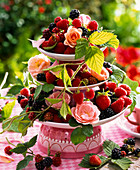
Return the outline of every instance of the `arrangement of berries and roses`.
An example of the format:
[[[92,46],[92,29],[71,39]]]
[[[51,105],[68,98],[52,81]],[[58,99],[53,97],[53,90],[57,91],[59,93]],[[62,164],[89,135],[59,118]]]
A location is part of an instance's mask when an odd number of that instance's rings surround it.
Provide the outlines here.
[[[29,127],[33,126],[34,121],[42,123],[38,138],[38,145],[41,151],[47,154],[49,149],[52,154],[56,154],[58,158],[58,167],[60,163],[60,152],[62,157],[63,158],[80,158],[87,154],[92,153],[96,154],[101,151],[103,142],[101,125],[114,119],[123,114],[128,107],[130,108],[130,113],[128,116],[132,113],[136,103],[136,93],[137,83],[130,80],[122,70],[116,66],[108,62],[104,61],[104,57],[103,50],[107,47],[112,47],[117,49],[119,42],[116,35],[111,31],[103,30],[95,20],[91,20],[90,16],[84,14],[80,14],[79,10],[75,9],[70,12],[68,19],[63,19],[59,16],[55,18],[53,22],[44,30],[40,39],[36,41],[31,39],[32,45],[38,49],[42,54],[37,55],[29,59],[27,69],[24,73],[25,78],[23,82],[17,78],[17,83],[10,87],[7,96],[14,98],[12,95],[16,95],[18,102],[23,110],[20,114],[9,119],[10,115],[3,117],[3,131],[12,130],[13,124],[16,123],[17,131],[21,133],[25,136]],[[36,159],[36,169],[44,169],[47,161],[43,161],[47,159],[50,167],[53,161],[48,157],[44,159],[40,155]],[[36,138],[33,138],[24,146],[24,144],[17,145],[12,151],[16,153],[16,147],[26,147],[23,153],[27,160],[27,149],[35,144]],[[15,100],[7,104],[2,110],[6,114],[6,109],[9,108],[10,112],[14,106]],[[97,161],[98,165],[92,164],[97,167],[98,167],[104,159],[103,157],[90,158],[93,159],[102,159]],[[115,150],[111,152],[118,154],[119,150]],[[115,154],[114,155],[113,159],[116,159]],[[92,167],[91,163],[90,168]]]

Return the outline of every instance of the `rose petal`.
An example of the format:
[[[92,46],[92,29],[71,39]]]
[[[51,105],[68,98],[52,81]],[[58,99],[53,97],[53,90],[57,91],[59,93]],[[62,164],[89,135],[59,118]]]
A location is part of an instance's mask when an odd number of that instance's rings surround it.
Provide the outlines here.
[[[37,41],[29,39],[28,40],[32,42],[32,46],[38,48],[45,40],[45,38],[44,38],[37,40]]]
[[[89,15],[81,14],[79,17],[79,19],[81,22],[83,26],[87,27],[87,26],[91,20],[91,19]]]
[[[9,162],[14,161],[14,159],[8,155],[7,156],[4,152],[0,151],[0,162],[5,163],[11,163]]]

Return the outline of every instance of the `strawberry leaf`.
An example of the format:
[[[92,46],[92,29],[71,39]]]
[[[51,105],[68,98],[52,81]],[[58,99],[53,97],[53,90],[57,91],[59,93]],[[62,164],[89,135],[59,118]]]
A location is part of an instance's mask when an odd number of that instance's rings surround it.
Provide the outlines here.
[[[62,99],[55,99],[49,98],[45,98],[47,101],[53,104],[54,104],[58,103],[62,101]]]
[[[42,89],[42,85],[38,86],[37,87],[34,94],[34,100],[37,98],[40,93]]]
[[[119,44],[119,40],[118,40],[116,35],[114,35],[106,44],[106,46],[115,48],[116,50],[118,48]]]
[[[130,79],[127,77],[125,77],[123,81],[123,84],[127,84],[131,89],[131,90],[136,92],[136,89],[139,85],[137,81],[134,81]]]
[[[15,101],[16,103],[15,99],[13,102],[10,102],[6,104],[3,108],[3,111],[2,116],[4,119],[9,118],[15,105]]]
[[[22,85],[15,85],[11,87],[8,92],[7,95],[12,95],[10,94],[14,95],[19,94],[17,93],[21,92],[19,91],[25,87]]]
[[[82,124],[78,123],[73,117],[69,120],[69,124],[71,127],[75,127],[80,125]]]
[[[64,67],[64,65],[62,64],[60,65],[52,66],[46,69],[43,69],[43,71],[49,71],[56,72],[61,71]]]
[[[83,134],[89,137],[92,135],[93,135],[93,126],[89,124],[90,125],[84,125],[82,126],[82,130]]]
[[[31,161],[33,161],[33,156],[29,155],[27,156],[17,164],[16,170],[21,170],[25,168],[29,163]]]
[[[45,83],[42,87],[42,89],[43,91],[48,93],[49,92],[54,89],[54,85],[52,84]]]
[[[60,110],[60,113],[63,118],[66,119],[67,114],[71,114],[70,115],[72,114],[71,111],[70,107],[68,105],[65,101],[65,99],[62,104],[62,106]]]

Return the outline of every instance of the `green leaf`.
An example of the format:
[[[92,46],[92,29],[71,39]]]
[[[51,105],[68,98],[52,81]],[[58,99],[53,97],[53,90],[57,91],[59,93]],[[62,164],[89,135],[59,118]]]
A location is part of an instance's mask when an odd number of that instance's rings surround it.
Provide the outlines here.
[[[134,81],[130,79],[127,77],[125,77],[123,81],[123,84],[127,84],[131,89],[132,91],[136,91],[136,89],[139,85],[137,81]]]
[[[29,140],[30,141],[26,143],[26,147],[29,148],[34,146],[37,140],[37,136],[39,135],[37,135],[35,136]]]
[[[50,98],[45,98],[47,101],[53,104],[54,104],[58,103],[62,101],[62,99],[56,99],[58,98],[54,99]]]
[[[40,93],[42,89],[42,85],[39,85],[36,89],[34,95],[34,99],[36,99]]]
[[[60,65],[53,66],[46,69],[42,69],[45,71],[48,71],[57,72],[62,70],[64,66],[64,64],[60,64]]]
[[[45,83],[42,87],[42,89],[43,91],[48,93],[49,92],[54,89],[54,85],[52,84]]]
[[[8,94],[14,95],[19,94],[20,90],[24,88],[24,86],[20,85],[16,85],[12,86],[9,90],[7,94],[10,95]]]
[[[46,51],[47,49],[48,51],[53,49],[57,44],[57,41],[53,46],[43,47]]]
[[[31,121],[29,120],[22,120],[19,122],[18,129],[21,134],[22,132],[22,136],[25,136],[27,134],[27,130],[30,125]]]
[[[19,123],[19,120],[15,119],[12,123],[9,129],[7,130],[10,131],[11,131],[19,133],[18,127]],[[9,123],[9,120],[7,124],[6,121],[7,120],[3,121],[2,128],[4,129],[8,126],[10,122]]]
[[[15,99],[13,102],[10,102],[6,104],[3,108],[3,112],[2,117],[5,118],[9,118],[15,105],[15,101],[16,103]]]
[[[116,148],[120,148],[120,146],[112,141],[111,140],[108,140],[104,141],[103,145],[103,149],[105,153],[107,156],[111,156],[112,152],[113,149]]]
[[[14,148],[10,150],[15,153],[20,154],[24,153],[27,149],[24,145],[18,145]]]
[[[83,124],[82,129],[83,134],[89,137],[92,135],[93,135],[93,126],[91,125],[84,125]]]
[[[118,159],[112,159],[111,161],[112,163],[117,165],[123,170],[127,170],[130,166],[130,164],[134,163],[129,159],[125,157],[124,158]]]
[[[76,47],[75,52],[75,59],[78,59],[83,57],[84,56],[85,56],[88,45],[88,41],[84,38],[80,38],[82,39],[79,39],[78,38]]]
[[[23,73],[24,79],[23,83],[25,86],[26,87],[30,86],[29,85],[29,77],[28,79],[29,75],[29,71],[28,73],[27,69],[28,68],[24,69]]]
[[[22,86],[24,86],[22,80],[16,76],[15,79],[16,77],[16,84],[18,84]]]
[[[110,40],[111,40],[111,38],[115,35],[112,33],[102,31],[100,32],[97,31],[93,33],[89,36],[89,39],[88,39],[90,43],[97,45],[101,45],[104,44]]]
[[[118,48],[119,44],[119,40],[118,40],[116,35],[115,35],[105,44],[109,47],[112,47],[116,49]]]
[[[27,156],[21,161],[17,164],[16,170],[22,170],[23,169],[28,165],[30,161],[33,161],[33,156],[29,155]]]
[[[85,141],[86,139],[86,135],[83,134],[82,130],[83,129],[79,127],[75,129],[74,129],[71,134],[71,139],[72,143],[76,145]]]
[[[104,59],[104,55],[102,51],[97,47],[93,46],[89,46],[87,51],[89,52],[86,53],[85,60],[87,65],[93,70],[99,74],[100,74],[101,71],[103,66]]]
[[[62,104],[62,106],[60,110],[60,114],[65,120],[68,113],[66,104],[67,104],[65,101],[65,99]]]
[[[75,127],[80,125],[82,124],[78,123],[73,117],[69,120],[69,124],[71,127]]]

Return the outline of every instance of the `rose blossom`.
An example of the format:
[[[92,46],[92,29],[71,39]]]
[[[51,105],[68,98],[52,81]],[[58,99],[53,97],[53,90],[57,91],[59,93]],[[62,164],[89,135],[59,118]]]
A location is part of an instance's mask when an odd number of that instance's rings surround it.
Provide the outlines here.
[[[99,110],[97,107],[98,106],[92,105],[94,104],[90,101],[84,101],[81,105],[77,104],[75,108],[74,106],[71,110],[72,111],[72,115],[76,120],[78,122],[84,124],[93,124],[98,122],[99,120],[100,111]]]
[[[88,24],[90,23],[91,19],[89,15],[81,14],[79,17],[80,22],[81,20],[82,26],[87,27]]]
[[[51,107],[53,107],[57,109],[60,109],[62,105],[63,100],[63,93],[58,97],[59,93],[60,95],[60,91],[57,91],[53,93],[47,98],[56,99],[57,99],[57,96],[59,100],[60,99],[62,99],[62,101],[61,101],[58,103],[52,105]],[[70,102],[70,98],[69,94],[65,93],[65,101],[68,105]],[[51,105],[51,103],[46,100],[47,101],[45,101],[47,105]]]
[[[76,45],[77,44],[76,41],[81,38],[82,33],[82,29],[78,28],[78,29],[72,26],[70,26],[67,31],[67,33],[65,33],[65,39],[64,44],[70,46],[72,48],[74,48]]]

